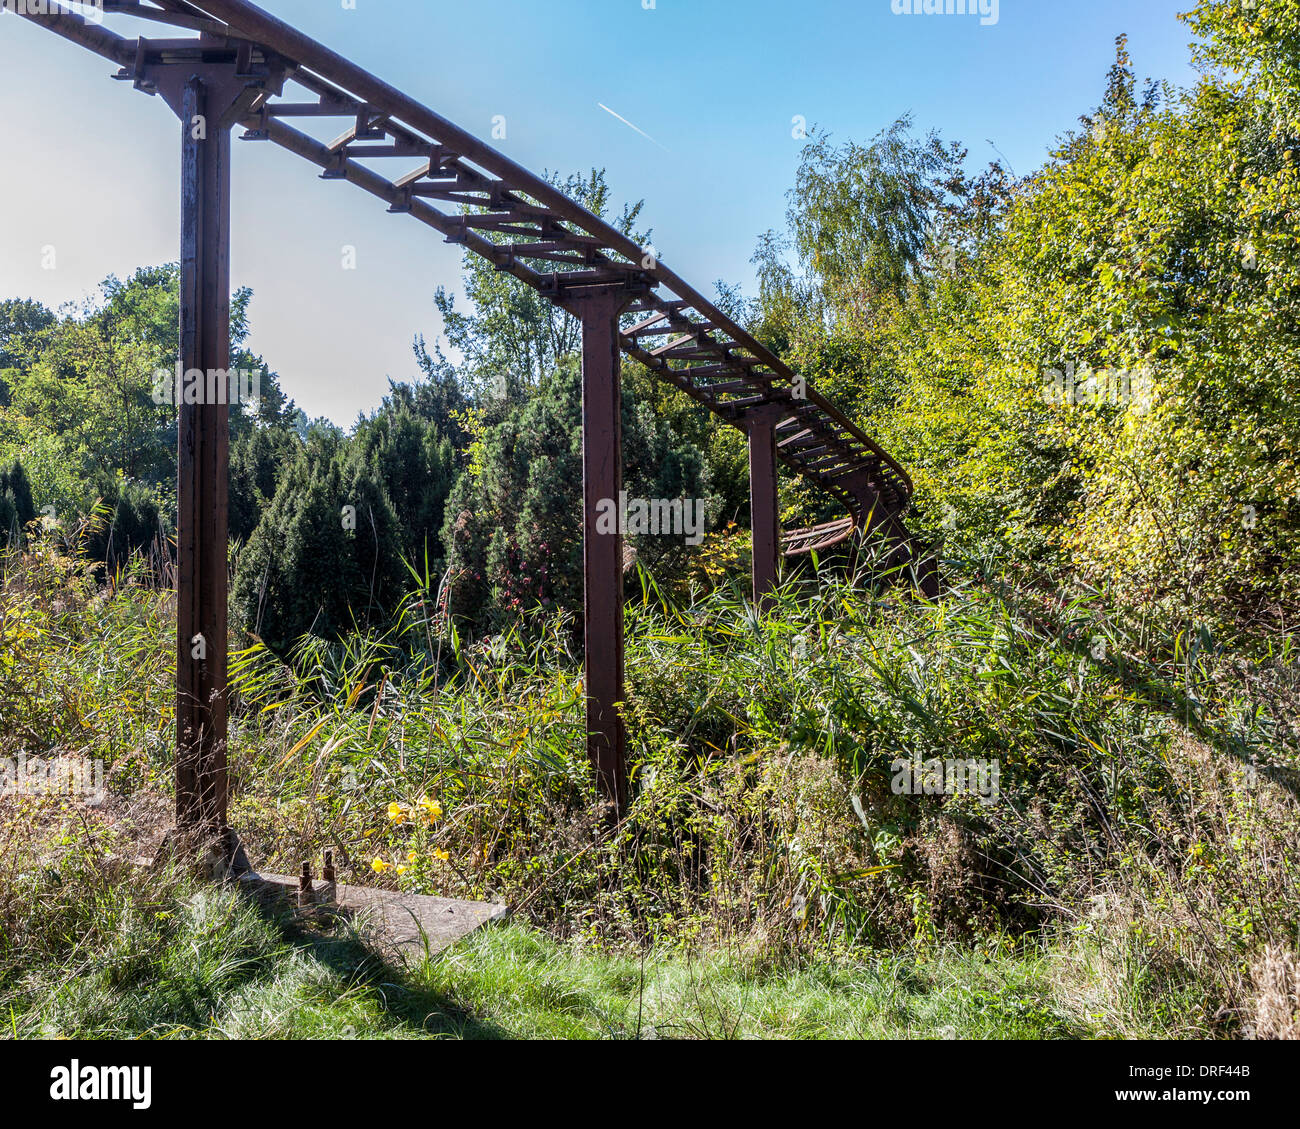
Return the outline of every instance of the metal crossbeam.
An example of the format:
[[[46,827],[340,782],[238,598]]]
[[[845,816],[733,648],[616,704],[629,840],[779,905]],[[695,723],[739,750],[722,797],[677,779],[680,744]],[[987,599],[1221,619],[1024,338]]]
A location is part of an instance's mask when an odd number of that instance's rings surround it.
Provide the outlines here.
[[[650,288],[636,309],[651,316],[623,329],[621,350],[731,424],[743,428],[746,411],[772,403],[784,406],[813,440],[810,450],[834,450],[838,459],[809,459],[804,447],[777,442],[777,461],[838,498],[855,518],[878,500],[896,512],[907,508],[913,488],[903,468],[814,389],[803,384],[786,365],[631,239],[484,143],[246,0],[109,1],[106,15],[140,18],[200,32],[194,39],[128,40],[64,10],[60,15],[27,16],[121,64],[120,78],[135,80],[149,60],[163,61],[201,44],[212,51],[246,49],[254,66],[274,56],[284,68],[292,94],[267,96],[239,120],[248,140],[268,140],[320,166],[327,178],[349,181],[388,201],[390,211],[413,216],[562,305],[575,283],[562,276],[576,271],[596,271],[588,283],[619,281]],[[286,124],[292,118],[350,118],[349,129],[332,145],[324,145]],[[837,472],[864,470],[873,497],[856,496],[836,481]],[[359,162],[400,160],[417,157],[418,166],[391,179]]]

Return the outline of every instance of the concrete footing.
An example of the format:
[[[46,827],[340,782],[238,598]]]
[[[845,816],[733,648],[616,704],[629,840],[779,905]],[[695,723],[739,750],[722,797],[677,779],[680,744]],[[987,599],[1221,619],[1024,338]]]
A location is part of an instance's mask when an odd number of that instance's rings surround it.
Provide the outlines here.
[[[300,894],[301,879],[264,872],[250,872],[238,878],[240,888],[269,903],[278,903],[322,916],[336,913],[354,923],[382,954],[415,963],[429,955],[435,955],[480,927],[508,916],[505,905],[457,900],[368,888],[336,883],[332,901],[318,887],[305,897]]]

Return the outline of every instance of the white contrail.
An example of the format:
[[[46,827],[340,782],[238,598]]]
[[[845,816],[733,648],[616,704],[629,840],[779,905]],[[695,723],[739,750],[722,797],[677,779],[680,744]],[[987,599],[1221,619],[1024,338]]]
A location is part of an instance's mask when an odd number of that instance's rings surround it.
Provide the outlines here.
[[[645,138],[666,152],[672,152],[667,147],[663,145],[643,130],[619,114],[603,104],[598,102],[598,107],[607,112]]]

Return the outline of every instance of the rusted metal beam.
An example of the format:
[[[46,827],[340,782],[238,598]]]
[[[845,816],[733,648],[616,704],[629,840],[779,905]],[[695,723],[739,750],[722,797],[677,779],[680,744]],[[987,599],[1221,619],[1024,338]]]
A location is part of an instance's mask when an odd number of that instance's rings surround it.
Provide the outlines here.
[[[216,836],[227,832],[227,584],[229,419],[226,404],[180,404],[178,461],[177,700],[176,818],[179,831]],[[230,134],[216,123],[230,92],[210,89],[201,79],[187,81],[182,106],[182,220],[180,353],[183,370],[209,373],[229,370]],[[204,138],[195,138],[198,120],[211,124]]]
[[[789,414],[789,410],[778,405],[767,405],[747,412],[742,423],[748,437],[751,515],[752,579],[753,600],[757,607],[767,611],[772,605],[772,594],[779,581],[778,567],[781,544],[779,525],[779,508],[775,429],[778,423]]]
[[[34,5],[23,5],[17,0],[0,0],[0,7],[61,36],[93,52],[124,66],[129,64],[135,53],[135,44],[89,21],[57,0],[49,0],[42,11]]]
[[[187,14],[182,11],[161,9],[142,4],[136,0],[103,0],[105,15],[125,15],[137,18],[219,35],[226,35],[230,30],[221,22],[201,16]]]
[[[187,394],[178,405],[177,508],[176,835],[189,845],[220,846],[223,866],[243,870],[248,863],[228,822],[228,646],[227,636],[230,313],[231,125],[264,88],[279,89],[282,79],[278,72],[255,76],[241,75],[238,57],[214,62],[200,56],[176,63],[144,61],[142,74],[177,114],[181,127],[181,218],[180,361],[184,374],[202,373],[203,394],[195,404]]]
[[[582,244],[573,250],[536,248],[532,261],[566,269],[589,265],[588,282],[650,283],[635,309],[668,320],[667,331],[645,335],[674,341],[652,352],[637,344],[645,323],[623,338],[624,351],[733,425],[747,408],[768,399],[799,401],[803,426],[844,445],[845,469],[867,469],[873,494],[904,509],[913,490],[904,470],[812,387],[800,383],[790,369],[745,331],[624,234],[470,134],[246,0],[160,0],[166,10],[223,23],[249,60],[285,59],[295,83],[319,97],[319,111],[353,115],[371,138],[391,137],[393,146],[354,147],[333,153],[310,138],[284,130],[273,103],[258,105],[254,118],[244,120],[250,138],[267,138],[322,165],[326,178],[346,179],[388,200],[390,211],[413,215],[558,302],[570,283],[525,266],[530,256],[525,244],[501,249],[470,230],[481,222],[484,230],[555,245]],[[185,52],[194,41],[127,41],[63,15],[38,21],[93,49],[124,61],[124,77],[133,77],[133,67],[122,58],[123,53]],[[419,151],[428,146],[435,164],[452,182],[401,177],[396,185],[346,158],[397,153],[407,145]],[[815,468],[806,467],[782,448],[776,458],[831,492],[860,517],[864,498],[837,488]],[[420,196],[493,211],[488,217],[467,219],[417,204]],[[736,384],[755,378],[770,384],[758,397],[744,396]],[[717,389],[693,385],[706,374],[724,379]],[[464,181],[487,187],[488,198],[463,192]],[[292,114],[312,105],[298,101],[284,104]],[[317,160],[318,148],[330,155],[325,162]]]
[[[623,286],[591,288],[572,296],[566,304],[580,317],[582,325],[582,377],[585,679],[588,749],[599,787],[613,819],[622,816],[627,804],[626,733],[619,706],[624,696],[623,547],[619,516],[622,475],[620,313],[634,296]]]
[[[807,529],[792,530],[784,533],[782,540],[784,557],[792,558],[813,553],[823,553],[835,548],[849,539],[855,532],[856,526],[853,518],[844,518]]]
[[[538,202],[545,214],[575,225],[580,232],[598,238],[609,255],[622,257],[626,262],[609,261],[609,268],[600,275],[615,282],[642,264],[646,252],[630,238],[497,151],[359,67],[246,0],[197,0],[196,6],[229,24],[238,34],[294,61],[299,67],[295,80],[319,78],[320,83],[347,90],[350,95],[451,150],[507,184],[511,192]],[[652,284],[667,287],[677,298],[671,301],[652,294],[644,299],[649,308],[695,309],[697,318],[723,332],[732,342],[722,350],[742,349],[772,369],[784,383],[794,380],[791,371],[743,329],[657,259],[640,271]],[[811,387],[804,388],[807,402],[816,407],[820,424],[843,427],[862,454],[876,456],[875,474],[893,480],[902,495],[910,495],[911,487],[905,472],[865,434]],[[628,348],[630,353],[666,375],[647,352]],[[738,367],[746,362],[730,354],[726,358]],[[543,287],[542,294],[553,296],[552,289]],[[521,215],[519,206],[510,209]]]

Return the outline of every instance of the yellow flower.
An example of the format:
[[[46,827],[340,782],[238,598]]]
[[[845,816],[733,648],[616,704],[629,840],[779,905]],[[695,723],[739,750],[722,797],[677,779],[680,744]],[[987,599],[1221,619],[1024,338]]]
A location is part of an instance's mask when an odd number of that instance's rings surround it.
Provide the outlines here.
[[[387,813],[390,821],[396,824],[400,824],[405,821],[407,814],[405,808],[400,804],[396,802],[391,802],[388,806]]]
[[[419,803],[424,819],[429,823],[433,823],[442,817],[443,810],[440,804],[436,801],[425,797]]]
[[[440,848],[435,848],[433,852],[433,856],[440,861],[448,861],[450,857],[449,852]]]
[[[374,872],[378,874],[382,874],[392,868],[392,864],[383,859],[377,857],[373,860],[371,865]]]
[[[409,852],[407,857],[409,862],[414,863],[417,859],[417,853],[416,851]]]
[[[408,865],[399,864],[396,868],[396,872],[399,877],[403,875],[411,869]]]

